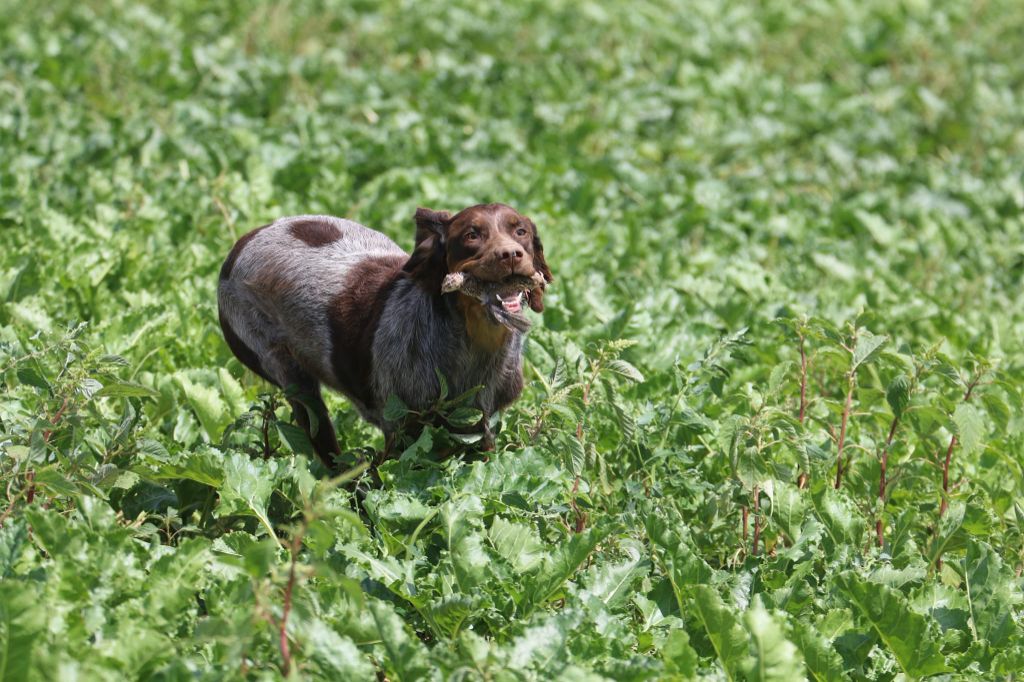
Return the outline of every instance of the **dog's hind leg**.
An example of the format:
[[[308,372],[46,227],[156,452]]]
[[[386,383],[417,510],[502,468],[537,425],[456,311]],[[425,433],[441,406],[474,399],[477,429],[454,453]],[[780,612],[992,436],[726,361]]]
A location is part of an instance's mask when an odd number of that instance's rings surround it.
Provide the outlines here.
[[[340,454],[340,449],[330,415],[322,398],[319,385],[312,384],[289,399],[296,422],[308,435],[315,451],[327,468],[333,471],[337,466],[334,460],[334,456]],[[315,418],[315,425],[310,418],[310,414]]]
[[[284,389],[295,420],[309,438],[316,453],[327,468],[333,471],[337,466],[333,457],[341,453],[329,412],[322,398],[319,381],[301,368],[286,348],[276,347],[269,355],[266,369],[276,383]]]

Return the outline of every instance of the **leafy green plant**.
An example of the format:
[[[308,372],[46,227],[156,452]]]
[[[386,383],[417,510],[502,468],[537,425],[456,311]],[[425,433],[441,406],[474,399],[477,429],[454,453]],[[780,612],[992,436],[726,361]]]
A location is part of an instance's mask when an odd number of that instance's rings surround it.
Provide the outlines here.
[[[1024,666],[1021,572],[1024,568],[1024,313],[1018,300],[1024,261],[1022,107],[1024,12],[1019,2],[945,3],[637,2],[204,3],[0,3],[0,523],[0,677],[14,679],[705,679],[772,680],[1018,679]],[[240,235],[281,215],[324,212],[354,218],[411,247],[415,206],[455,209],[482,201],[510,202],[537,222],[555,277],[527,343],[525,394],[493,422],[496,450],[477,458],[459,430],[480,420],[469,395],[447,395],[421,415],[392,400],[390,414],[429,424],[404,442],[387,444],[340,396],[327,399],[349,474],[333,480],[315,460],[283,397],[241,366],[222,342],[214,297],[221,260]],[[386,447],[399,456],[366,469]]]

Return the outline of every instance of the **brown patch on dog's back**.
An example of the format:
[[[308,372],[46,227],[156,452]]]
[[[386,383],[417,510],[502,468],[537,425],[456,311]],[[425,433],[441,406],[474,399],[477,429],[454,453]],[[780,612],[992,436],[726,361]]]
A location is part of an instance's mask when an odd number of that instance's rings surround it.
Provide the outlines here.
[[[373,339],[387,298],[387,291],[394,283],[408,259],[404,254],[371,257],[356,264],[347,275],[341,291],[334,297],[328,307],[328,319],[332,343],[331,362],[338,381],[352,392],[353,397],[372,409],[374,403],[371,384],[372,352]]]
[[[265,225],[251,231],[239,238],[231,250],[222,266],[220,273],[220,279],[224,280],[229,278],[235,264],[243,249],[250,240],[269,225]]]
[[[505,345],[511,333],[509,329],[502,325],[491,322],[479,301],[460,292],[456,301],[456,307],[463,316],[468,337],[472,346],[480,350],[490,353],[495,353]]]
[[[341,230],[335,225],[314,219],[291,222],[289,229],[291,235],[312,247],[322,247],[339,240],[342,236]]]

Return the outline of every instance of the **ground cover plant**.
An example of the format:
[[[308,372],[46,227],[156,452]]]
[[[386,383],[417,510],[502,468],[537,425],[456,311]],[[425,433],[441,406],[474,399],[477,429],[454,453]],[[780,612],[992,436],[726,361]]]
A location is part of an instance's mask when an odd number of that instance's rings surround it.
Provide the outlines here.
[[[681,679],[776,680],[1017,679],[1024,668],[1021,580],[1024,545],[1022,400],[1024,236],[1024,5],[1013,2],[566,2],[97,2],[18,3],[0,0],[0,678],[9,679]],[[350,472],[333,480],[315,463],[282,398],[233,359],[217,329],[214,290],[221,259],[239,235],[280,215],[321,212],[353,217],[410,246],[415,206],[449,209],[494,199],[515,205],[539,224],[556,278],[529,338],[525,396],[503,415],[497,450],[487,462],[435,456],[457,442],[433,428],[380,468],[378,486],[358,464],[383,443],[342,398],[330,399]],[[455,420],[475,418],[452,395],[437,404]]]

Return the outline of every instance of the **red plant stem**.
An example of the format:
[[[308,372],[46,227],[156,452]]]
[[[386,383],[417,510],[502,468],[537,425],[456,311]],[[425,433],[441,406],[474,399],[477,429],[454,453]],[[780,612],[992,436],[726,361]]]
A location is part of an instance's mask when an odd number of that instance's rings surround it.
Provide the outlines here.
[[[291,664],[291,657],[290,648],[287,636],[287,624],[292,605],[292,598],[295,579],[296,556],[302,540],[302,535],[296,535],[291,547],[291,561],[289,571],[289,578],[285,588],[283,610],[279,626],[279,645],[283,660],[282,671],[285,676],[289,675]]]
[[[581,478],[578,473],[575,478],[571,493],[570,505],[575,515],[574,528],[575,533],[579,533],[586,529],[587,515],[580,510],[576,498],[578,491]],[[590,381],[583,386],[582,397],[584,408],[589,407],[589,394],[592,382],[596,375]],[[576,433],[576,437],[582,447],[584,447],[584,424],[582,418],[577,424]]]
[[[805,420],[807,404],[806,394],[807,388],[807,359],[805,349],[805,339],[801,334],[799,347],[801,362],[800,406],[799,413],[799,421],[802,425]]]
[[[34,501],[36,490],[34,483],[35,474],[33,469],[26,472],[26,479],[28,483],[28,487],[25,500],[27,504],[31,505]],[[60,407],[48,421],[52,427],[56,426],[69,406],[69,397],[65,396]],[[52,428],[44,431],[43,436],[44,443],[48,444],[54,430]]]
[[[949,475],[949,471],[952,453],[958,441],[956,434],[951,437],[946,453],[943,468],[943,494],[940,504],[939,515],[940,519],[948,509]],[[980,380],[980,374],[969,384],[963,398],[963,402],[968,402],[972,395],[974,389]]]
[[[807,400],[806,396],[807,390],[807,372],[808,366],[805,345],[805,337],[802,335],[798,336],[800,341],[799,348],[801,362],[800,367],[801,371],[800,378],[800,394],[799,423],[803,426],[806,416]],[[797,483],[799,489],[805,488],[808,482],[809,476],[806,471],[802,471],[798,476]]]
[[[69,398],[65,397],[60,408],[57,411],[49,420],[51,426],[55,426],[60,420],[67,408],[69,403]],[[48,443],[53,433],[53,429],[49,429],[43,433],[44,442]]]
[[[576,498],[578,491],[580,480],[580,476],[576,475],[571,493],[570,505],[575,515],[574,530],[577,534],[586,529],[587,516],[578,506]]]
[[[951,455],[958,441],[956,435],[953,434],[946,452],[943,468],[943,495],[940,503],[939,516],[941,518],[948,508],[949,473],[949,469],[951,461]]]
[[[759,488],[756,484],[753,489],[753,497],[754,525],[752,547],[752,556],[758,556],[758,551],[760,534],[759,511]]]
[[[262,429],[263,451],[263,459],[269,459],[273,453],[271,451],[269,430],[271,418],[273,416],[275,408],[274,399],[271,398],[263,415]]]
[[[855,375],[852,370],[848,377],[848,389],[844,409],[842,414],[840,432],[838,439],[837,450],[837,467],[836,478],[834,487],[837,489],[841,488],[843,469],[843,453],[845,442],[848,420],[851,408],[853,395],[855,384]]]
[[[876,521],[876,532],[878,547],[884,546],[884,535],[883,522],[881,516],[884,509],[887,483],[887,462],[891,445],[900,420],[899,415],[895,415],[893,420],[883,450],[880,465],[880,479],[878,493],[880,504],[879,517]]]

